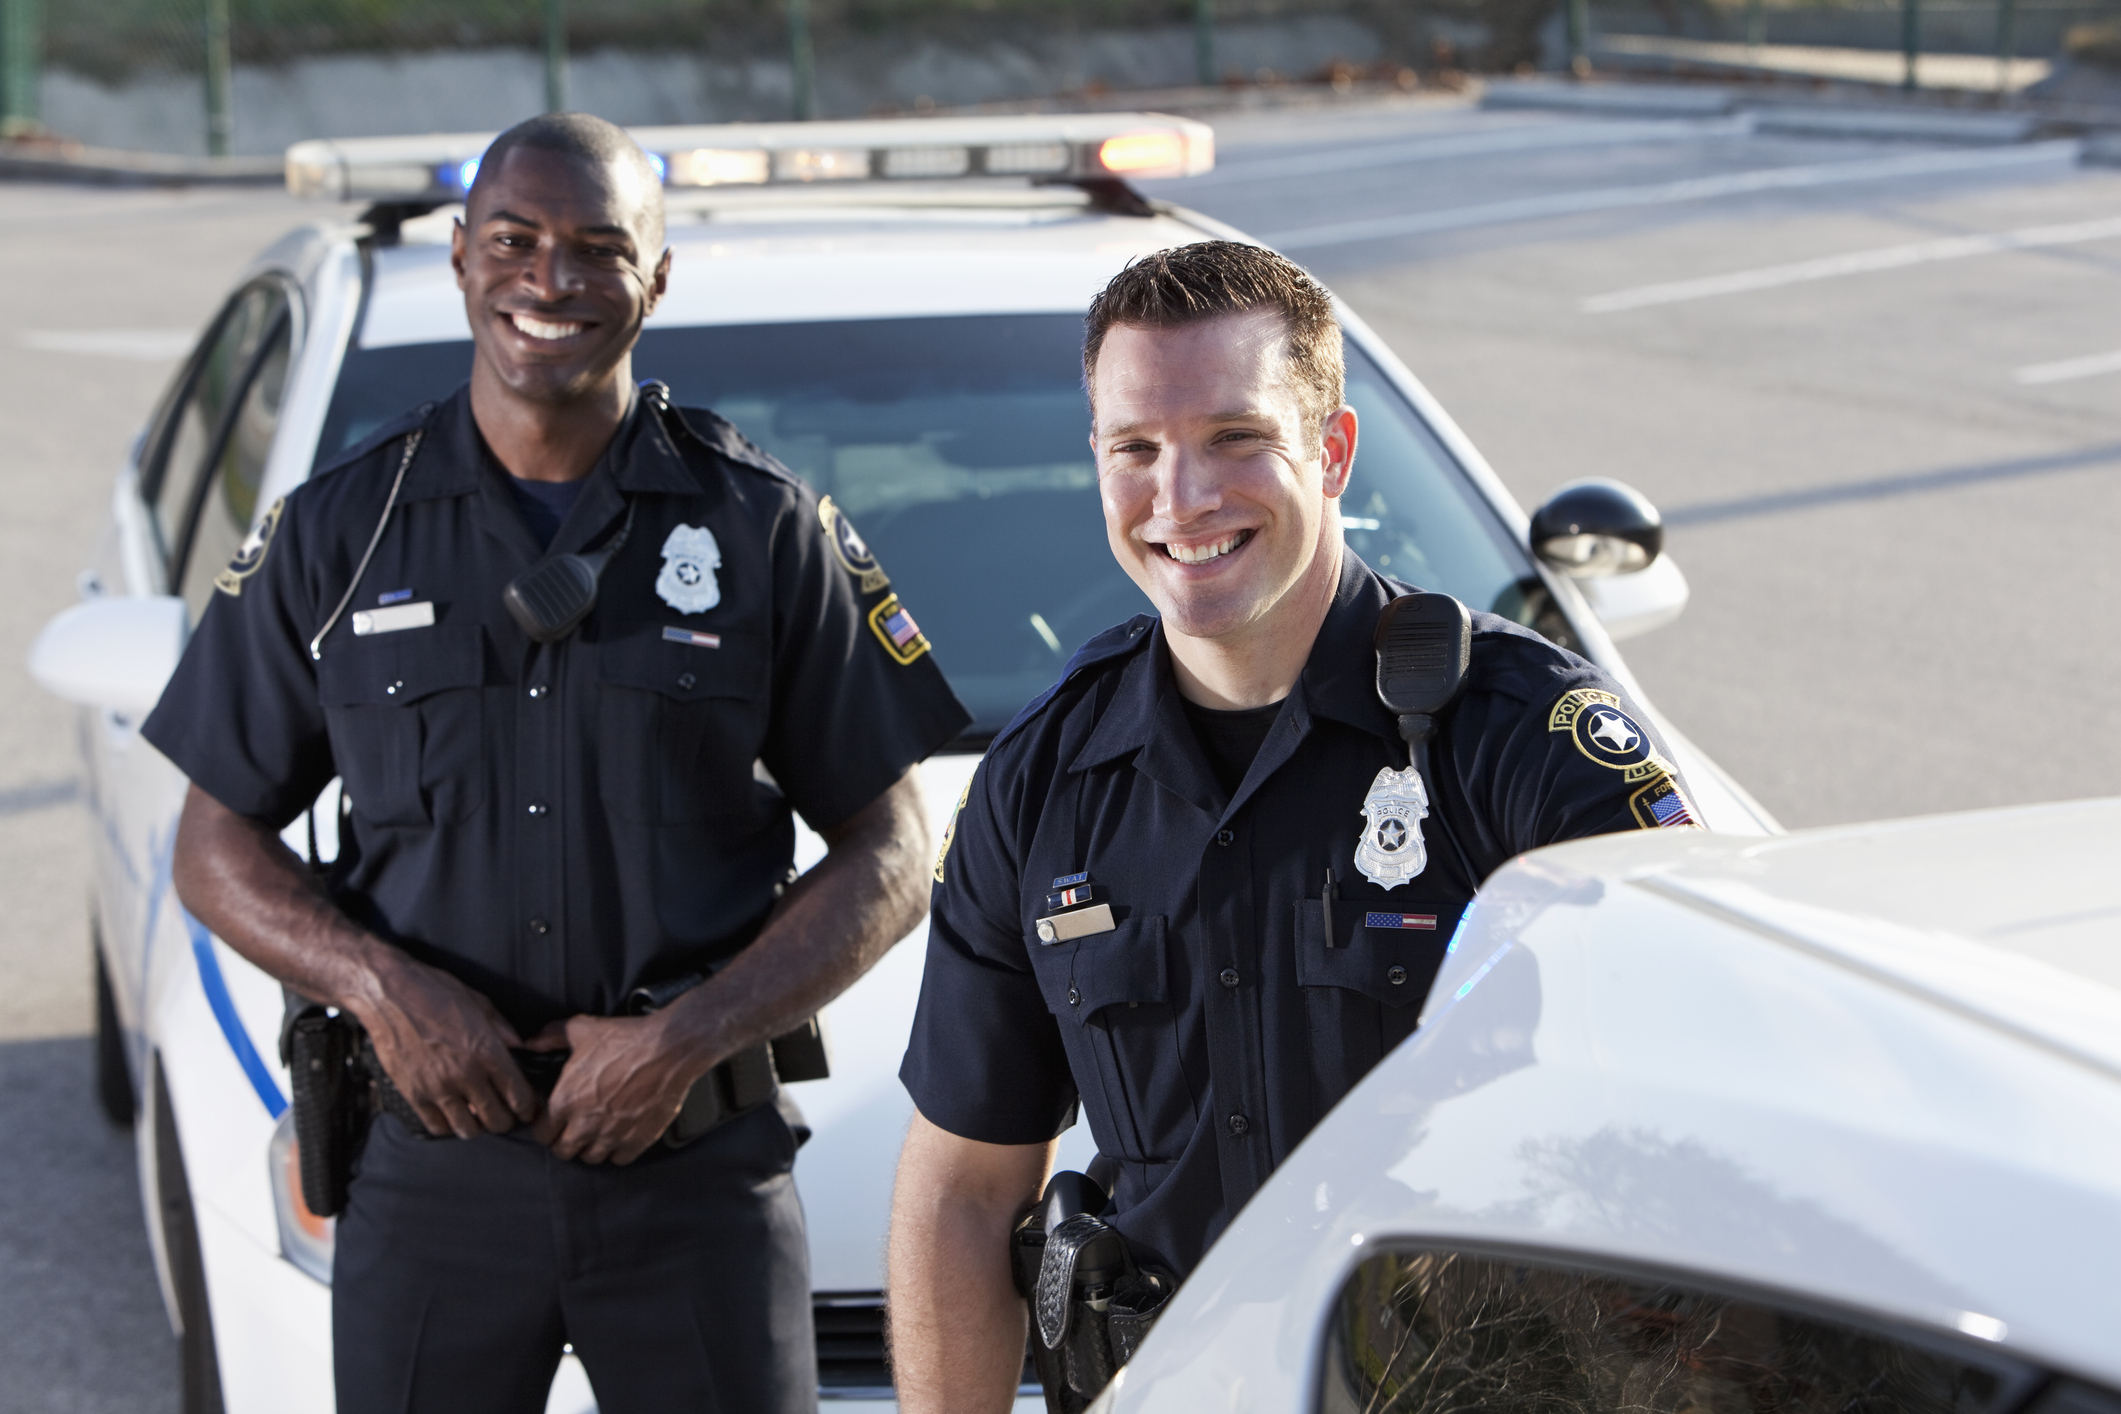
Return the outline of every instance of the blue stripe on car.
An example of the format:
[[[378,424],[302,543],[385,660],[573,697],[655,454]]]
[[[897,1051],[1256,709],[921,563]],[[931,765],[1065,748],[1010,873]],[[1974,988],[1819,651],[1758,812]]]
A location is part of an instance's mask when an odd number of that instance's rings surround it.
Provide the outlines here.
[[[209,931],[185,910],[181,915],[189,935],[201,982],[213,1014],[236,1059],[272,1118],[277,1120],[288,1107],[274,1077],[258,1053],[241,1021],[215,953]]]

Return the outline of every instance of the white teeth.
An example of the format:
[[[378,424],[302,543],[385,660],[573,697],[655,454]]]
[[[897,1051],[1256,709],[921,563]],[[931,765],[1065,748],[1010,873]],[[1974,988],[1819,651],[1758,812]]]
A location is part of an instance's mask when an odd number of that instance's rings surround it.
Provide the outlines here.
[[[581,332],[586,326],[580,323],[545,323],[520,314],[515,314],[510,317],[517,329],[530,337],[542,340],[558,340],[571,337]]]
[[[1181,563],[1190,564],[1204,563],[1232,551],[1249,537],[1249,531],[1241,531],[1211,544],[1190,547],[1167,543],[1165,547],[1170,556]]]

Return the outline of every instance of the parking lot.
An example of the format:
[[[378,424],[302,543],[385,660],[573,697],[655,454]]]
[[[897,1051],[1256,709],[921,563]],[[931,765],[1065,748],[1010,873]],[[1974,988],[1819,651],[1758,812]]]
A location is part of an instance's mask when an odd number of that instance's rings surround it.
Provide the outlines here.
[[[1791,827],[2121,792],[2121,674],[2109,660],[2121,525],[2121,170],[2080,166],[2068,143],[1982,147],[1761,135],[1741,119],[1596,118],[1426,103],[1219,122],[1220,170],[1156,190],[1282,246],[1323,275],[1437,393],[1527,507],[1573,476],[1618,476],[1658,502],[1695,597],[1684,619],[1624,650],[1656,703]],[[75,799],[71,716],[31,686],[22,659],[37,628],[67,602],[106,510],[112,473],[193,331],[255,251],[308,213],[274,191],[158,192],[0,186],[0,258],[14,274],[0,353],[0,478],[9,508],[0,528],[0,962],[0,1117],[0,1346],[11,1371],[0,1410],[175,1410],[174,1366],[133,1189],[131,1145],[97,1119],[91,1102],[84,817]]]

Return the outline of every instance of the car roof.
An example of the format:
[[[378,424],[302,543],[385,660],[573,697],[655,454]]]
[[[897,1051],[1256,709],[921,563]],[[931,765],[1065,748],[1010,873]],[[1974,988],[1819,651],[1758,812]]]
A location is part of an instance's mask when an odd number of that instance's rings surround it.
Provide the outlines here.
[[[1803,832],[1766,840],[1653,830],[1572,842],[1523,856],[1488,880],[1446,956],[1415,1034],[1371,1073],[1292,1154],[1189,1279],[1126,1374],[1116,1410],[1183,1407],[1201,1391],[1243,1389],[1247,1408],[1306,1408],[1318,1387],[1321,1322],[1364,1255],[1393,1244],[1511,1253],[1652,1275],[2002,1346],[2065,1373],[2121,1384],[2121,1299],[2109,1276],[2121,1263],[2121,1058],[2108,1038],[2121,1035],[2121,882],[2110,865],[2121,801],[2108,800]]]
[[[1119,267],[1133,257],[1208,237],[1208,230],[1166,209],[1146,217],[1102,211],[1076,188],[959,188],[922,193],[895,187],[867,201],[842,192],[770,192],[672,203],[667,238],[673,257],[669,293],[650,321],[651,328],[841,319],[1055,312],[1079,315]],[[448,231],[461,207],[449,207],[404,225],[398,243],[378,250],[360,346],[372,348],[470,337],[448,259]]]

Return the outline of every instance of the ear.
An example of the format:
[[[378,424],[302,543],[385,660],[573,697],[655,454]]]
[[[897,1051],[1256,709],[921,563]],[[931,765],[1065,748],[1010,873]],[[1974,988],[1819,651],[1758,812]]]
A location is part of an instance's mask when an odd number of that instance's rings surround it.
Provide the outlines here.
[[[643,312],[644,318],[653,311],[667,292],[667,285],[673,257],[672,249],[665,247],[652,273],[647,288],[646,307]]]
[[[1320,457],[1323,474],[1323,493],[1328,499],[1340,497],[1348,486],[1354,462],[1358,435],[1358,419],[1352,407],[1343,405],[1327,419],[1321,439]]]
[[[462,217],[453,219],[451,238],[451,263],[460,291],[467,288],[466,261],[467,257],[468,233]]]

